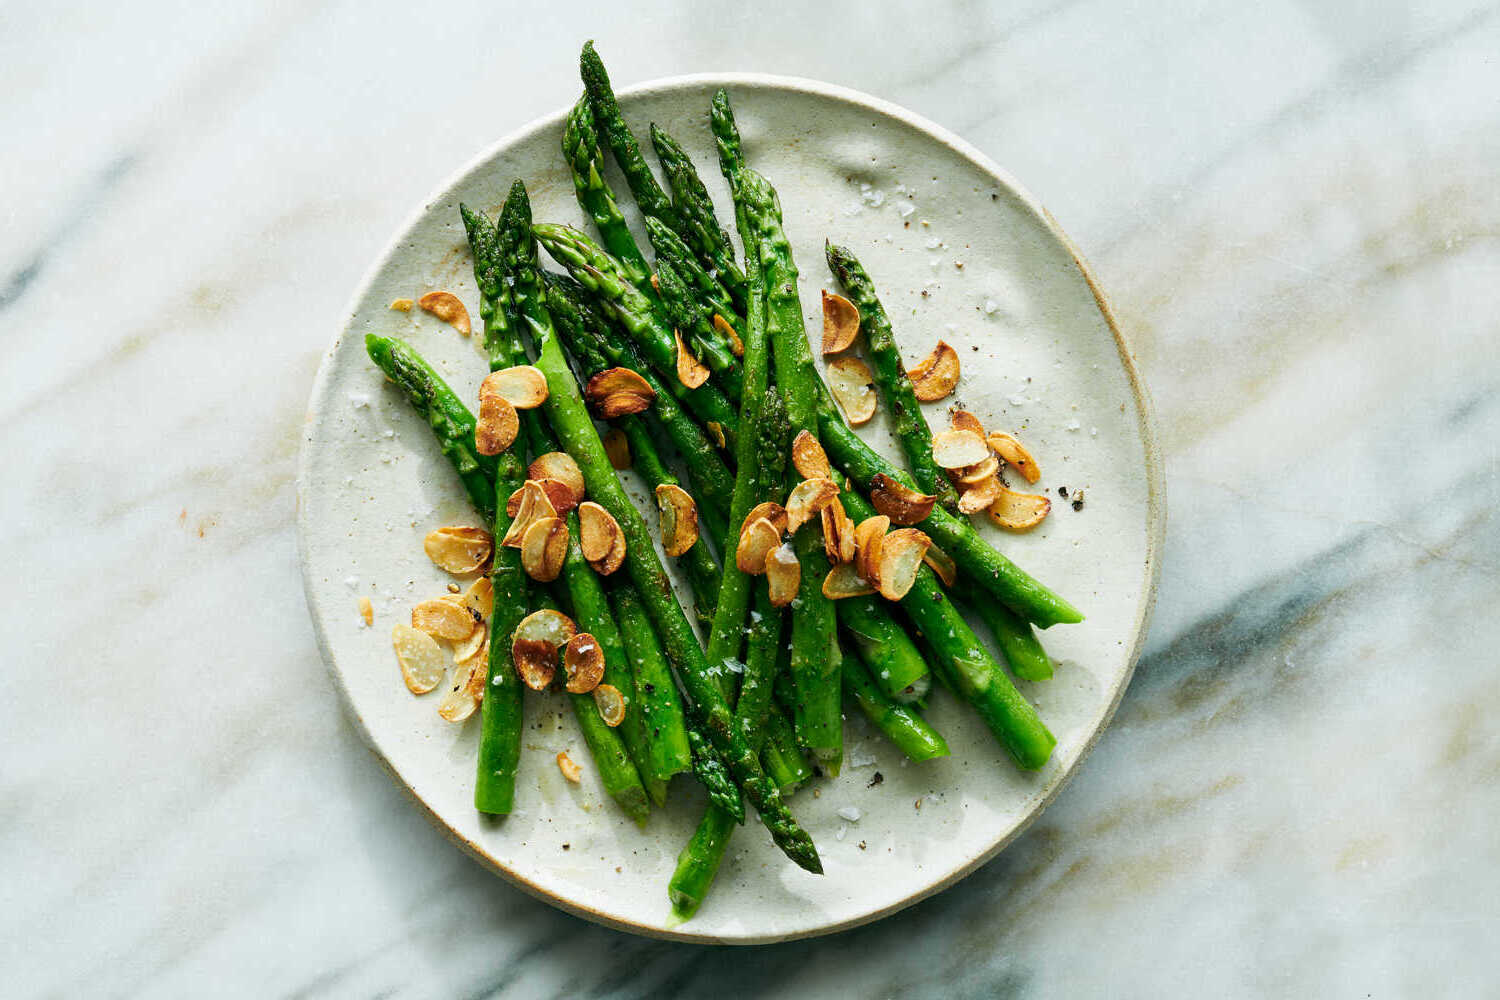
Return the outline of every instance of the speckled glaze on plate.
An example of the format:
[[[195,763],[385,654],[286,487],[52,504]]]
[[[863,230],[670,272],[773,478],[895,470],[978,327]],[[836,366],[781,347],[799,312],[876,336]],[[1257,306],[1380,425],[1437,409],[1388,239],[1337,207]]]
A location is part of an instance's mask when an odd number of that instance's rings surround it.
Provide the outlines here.
[[[972,711],[939,692],[928,715],[954,749],[949,759],[910,766],[856,715],[847,718],[845,772],[795,796],[792,809],[819,843],[826,874],[811,877],[784,860],[752,818],[735,836],[709,899],[693,921],[668,929],[667,880],[701,812],[702,796],[689,778],[674,783],[670,805],[640,831],[605,798],[561,696],[530,696],[516,813],[502,821],[476,814],[471,801],[478,722],[455,727],[437,717],[438,693],[415,699],[402,684],[388,636],[417,600],[442,593],[450,579],[425,559],[421,538],[440,524],[479,523],[424,425],[365,357],[362,338],[369,330],[406,337],[440,368],[459,393],[473,397],[486,368],[474,345],[431,316],[389,310],[390,301],[444,288],[462,297],[478,325],[478,300],[457,207],[460,200],[494,213],[514,177],[527,180],[537,219],[584,224],[559,152],[562,110],[497,143],[445,182],[394,238],[356,294],[318,373],[308,410],[298,480],[300,551],[308,604],[326,661],[371,749],[441,828],[484,863],[527,891],[588,919],[643,934],[701,942],[762,943],[828,933],[887,915],[955,882],[995,855],[1041,812],[1097,740],[1129,681],[1153,602],[1166,509],[1147,395],[1095,280],[1056,222],[998,166],[949,132],[887,102],[830,85],[801,79],[735,74],[675,78],[622,91],[621,106],[639,137],[653,120],[675,135],[694,157],[730,230],[731,202],[718,174],[705,112],[715,89],[730,88],[749,161],[778,186],[801,273],[802,302],[816,343],[820,287],[837,288],[821,257],[825,237],[852,247],[875,278],[909,363],[944,338],[960,352],[964,374],[956,395],[926,409],[936,427],[955,403],[1024,440],[1038,460],[1054,513],[1029,535],[1004,535],[976,519],[999,548],[1084,610],[1088,620],[1042,633],[1058,669],[1052,681],[1020,685],[1059,740],[1051,762],[1039,774],[1019,774]],[[879,450],[900,460],[881,414],[860,430]],[[552,759],[563,748],[585,767],[581,786],[563,781]],[[374,601],[375,627],[362,627],[358,597]],[[1086,497],[1082,511],[1057,498],[1061,485]],[[639,503],[645,495],[627,473],[627,485]]]

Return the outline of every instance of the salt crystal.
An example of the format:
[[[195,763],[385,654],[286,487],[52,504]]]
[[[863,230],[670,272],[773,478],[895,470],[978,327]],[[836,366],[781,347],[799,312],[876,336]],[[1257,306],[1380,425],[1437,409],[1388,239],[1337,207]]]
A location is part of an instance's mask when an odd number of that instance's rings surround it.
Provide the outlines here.
[[[1000,307],[1000,304],[993,299],[984,299],[984,314],[987,316],[993,316]]]
[[[878,762],[877,758],[873,755],[857,750],[853,750],[849,755],[846,762],[851,768],[858,768],[870,766]]]
[[[1020,394],[1016,394],[1009,397],[1008,401],[1011,406],[1020,407],[1026,404],[1026,399],[1024,395]]]
[[[348,397],[351,404],[355,409],[366,408],[370,405],[370,398],[368,394],[361,392],[351,392]]]
[[[1098,427],[1090,427],[1090,437],[1097,437],[1098,433]]]
[[[851,806],[845,806],[837,809],[836,812],[840,817],[850,822],[857,822],[860,818],[862,814],[858,808]]]
[[[359,582],[358,576],[349,576],[344,579],[344,584],[351,590],[357,589]]]
[[[914,214],[915,210],[914,206],[909,202],[902,202],[897,205],[897,212],[900,217],[906,218]]]
[[[884,192],[875,191],[862,194],[863,201],[869,206],[878,208],[883,205],[885,198]]]
[[[1081,423],[1076,419],[1072,419],[1065,425],[1065,429],[1071,432],[1075,432],[1081,428]]]
[[[927,249],[934,250],[941,247],[941,240],[935,237],[926,241],[925,245]]]
[[[840,842],[844,840],[847,834],[848,827],[845,825],[841,825],[835,835],[835,839]]]

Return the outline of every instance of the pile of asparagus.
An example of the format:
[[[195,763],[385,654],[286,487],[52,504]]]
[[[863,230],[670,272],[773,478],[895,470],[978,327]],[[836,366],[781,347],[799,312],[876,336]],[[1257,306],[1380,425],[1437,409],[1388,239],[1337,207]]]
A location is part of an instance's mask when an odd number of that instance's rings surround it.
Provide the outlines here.
[[[638,823],[663,802],[672,776],[691,770],[708,792],[709,805],[668,886],[674,920],[688,919],[704,901],[747,798],[780,849],[805,871],[822,872],[817,849],[787,808],[786,798],[817,771],[836,776],[843,757],[841,706],[845,695],[914,762],[948,755],[948,745],[920,714],[933,678],[974,707],[1020,769],[1040,769],[1056,741],[925,565],[897,609],[877,595],[830,601],[820,586],[830,567],[816,517],[790,540],[802,569],[796,600],[780,609],[733,558],[741,524],[759,503],[783,500],[798,476],[786,463],[795,435],[812,435],[836,469],[843,507],[856,522],[875,513],[863,493],[882,475],[941,498],[919,527],[953,559],[976,609],[1019,677],[1042,680],[1052,668],[1032,628],[1081,621],[1080,613],[989,546],[952,507],[955,494],[932,459],[932,442],[873,284],[850,251],[829,246],[827,262],[858,309],[882,398],[897,425],[910,476],[868,447],[847,425],[815,368],[804,325],[794,262],[776,191],[745,160],[727,93],[713,98],[710,123],[743,250],[742,265],[689,156],[654,124],[649,135],[671,192],[662,189],[622,115],[602,62],[589,42],[580,59],[585,92],[568,116],[561,143],[580,205],[599,233],[597,241],[570,226],[533,223],[526,187],[517,179],[495,222],[461,205],[481,300],[484,346],[492,372],[532,363],[544,374],[549,392],[542,409],[522,411],[516,443],[496,456],[478,452],[473,412],[408,344],[376,335],[366,337],[369,355],[426,419],[474,504],[500,539],[512,523],[504,502],[526,479],[526,459],[562,448],[582,470],[587,494],[616,520],[626,540],[625,573],[602,578],[581,554],[577,514],[568,515],[569,551],[557,582],[537,588],[523,571],[517,548],[496,547],[493,562],[494,607],[475,796],[477,809],[499,815],[511,811],[520,753],[523,691],[507,639],[529,612],[559,607],[597,639],[604,653],[605,681],[623,694],[624,722],[611,728],[586,694],[568,696],[606,791]],[[649,408],[611,421],[627,442],[633,468],[652,487],[676,485],[669,450],[680,460],[712,546],[699,540],[679,560],[707,646],[676,599],[642,515],[625,494],[579,385],[613,366],[639,372],[656,394]],[[603,174],[607,146],[640,208],[655,260],[648,265]],[[679,338],[709,371],[707,380],[681,378]],[[567,273],[544,272],[538,264],[538,243]]]

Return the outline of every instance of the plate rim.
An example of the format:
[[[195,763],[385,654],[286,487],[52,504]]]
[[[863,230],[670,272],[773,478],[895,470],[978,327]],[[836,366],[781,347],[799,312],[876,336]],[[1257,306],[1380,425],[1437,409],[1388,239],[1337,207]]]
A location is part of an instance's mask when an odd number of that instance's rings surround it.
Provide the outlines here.
[[[1144,645],[1157,599],[1167,512],[1164,463],[1159,445],[1154,404],[1106,294],[1080,250],[1045,206],[1006,169],[953,131],[898,104],[853,88],[809,78],[754,72],[712,72],[661,77],[618,89],[620,99],[708,85],[794,92],[865,107],[902,122],[974,162],[1018,199],[1068,252],[1088,286],[1113,339],[1135,403],[1137,431],[1143,447],[1147,485],[1146,580],[1133,628],[1125,668],[1098,724],[1082,746],[1076,759],[1023,819],[985,851],[942,878],[876,910],[824,925],[795,931],[722,935],[648,924],[605,913],[540,886],[506,866],[448,824],[399,773],[358,710],[336,665],[324,622],[326,615],[316,596],[308,555],[308,504],[303,501],[310,482],[312,436],[305,430],[299,447],[296,481],[297,553],[305,600],[323,663],[366,748],[434,826],[469,855],[519,889],[570,914],[611,929],[662,940],[701,944],[764,945],[836,934],[888,917],[956,884],[987,863],[1018,838],[1046,810],[1080,770],[1111,723],[1131,681]],[[570,105],[532,120],[488,144],[443,178],[406,216],[373,259],[342,310],[336,334],[320,360],[304,415],[303,428],[315,424],[333,359],[370,287],[409,231],[466,176],[510,146],[564,123]]]

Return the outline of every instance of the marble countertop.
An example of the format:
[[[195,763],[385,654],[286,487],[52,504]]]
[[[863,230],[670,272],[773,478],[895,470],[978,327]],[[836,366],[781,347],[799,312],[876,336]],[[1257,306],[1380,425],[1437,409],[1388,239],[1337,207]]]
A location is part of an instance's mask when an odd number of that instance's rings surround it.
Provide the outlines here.
[[[0,233],[0,413],[3,645],[11,679],[0,701],[0,960],[7,996],[664,996],[770,992],[801,996],[1474,996],[1493,989],[1500,908],[1500,687],[1493,680],[1500,635],[1500,320],[1500,8],[1441,3],[1123,5],[1095,2],[800,5],[792,16],[682,1],[517,14],[498,4],[9,5],[0,11],[4,212]],[[594,36],[619,82],[720,68],[815,76],[895,100],[961,133],[1035,190],[1091,259],[1134,346],[1158,407],[1172,515],[1151,642],[1113,725],[1069,788],[1021,839],[963,884],[890,919],[834,938],[735,951],[626,937],[567,917],[489,875],[434,830],[362,746],[325,675],[304,606],[293,533],[295,456],[310,379],[352,288],[395,226],[442,177],[492,139],[573,99],[576,48]]]

